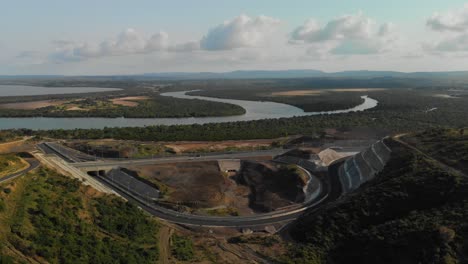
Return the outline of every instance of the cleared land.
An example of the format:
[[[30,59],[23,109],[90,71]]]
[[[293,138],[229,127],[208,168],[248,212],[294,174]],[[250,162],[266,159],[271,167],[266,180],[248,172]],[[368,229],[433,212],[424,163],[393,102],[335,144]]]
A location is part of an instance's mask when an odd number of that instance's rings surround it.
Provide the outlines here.
[[[0,108],[3,109],[8,109],[27,110],[33,110],[46,107],[55,106],[61,105],[68,101],[58,100],[43,100],[39,101],[25,102],[14,103],[0,104]]]
[[[302,189],[308,179],[305,175],[294,166],[286,166],[267,161],[258,162],[252,161],[243,161],[241,167],[237,167],[238,173],[233,175],[226,172],[221,172],[218,162],[195,162],[160,164],[156,165],[134,166],[127,167],[128,172],[149,181],[161,190],[163,198],[159,203],[175,210],[197,214],[225,216],[250,215],[256,212],[265,212],[302,202],[304,197]]]
[[[90,110],[91,105],[88,102],[87,107],[84,105],[87,101],[78,99],[79,100],[44,100],[25,102],[12,103],[0,104],[0,109],[32,110],[48,107],[54,107],[63,108],[68,111],[83,111]],[[127,97],[114,98],[107,100],[96,100],[94,104],[99,104],[103,107],[108,107],[112,105],[117,105],[129,107],[135,107],[139,105],[138,101],[151,99],[146,96],[131,96]]]
[[[221,206],[229,205],[231,201],[227,200],[225,194],[226,190],[230,188],[231,180],[223,176],[220,171],[217,162],[189,162],[185,163],[174,163],[154,165],[127,167],[127,169],[135,172],[141,177],[159,186],[165,198],[164,202],[170,206],[180,210],[189,210],[189,208],[211,208]],[[249,190],[246,190],[246,196]]]
[[[304,198],[304,194],[302,190],[308,180],[307,176],[294,165],[279,165],[275,163],[266,161],[262,162],[243,161],[241,171],[236,177],[237,181],[242,184],[249,187],[251,191],[250,200],[250,207],[259,212],[268,212],[283,207],[302,202]]]
[[[0,100],[4,103],[0,105],[0,116],[5,117],[29,117],[34,116],[57,117],[117,117],[140,118],[159,118],[168,117],[223,116],[240,115],[245,113],[245,109],[237,105],[224,103],[201,100],[181,99],[163,96],[153,93],[145,93],[149,95],[130,96],[129,94],[119,94],[119,97],[102,95],[100,96],[67,97],[63,97],[52,100],[46,97],[37,97],[19,98],[15,101],[11,98]]]
[[[250,150],[267,149],[272,147],[276,143],[281,141],[282,139],[261,139],[257,140],[231,141],[223,141],[219,142],[209,141],[185,141],[165,144],[166,147],[173,149],[176,153],[199,152],[210,152],[223,151],[246,150]]]
[[[120,105],[130,107],[134,107],[138,106],[139,103],[136,101],[146,100],[151,99],[147,96],[131,96],[127,97],[124,97],[111,99],[111,102],[115,105]]]
[[[150,157],[158,155],[168,155],[188,153],[203,153],[212,152],[235,151],[266,150],[282,144],[287,138],[279,138],[279,139],[224,141],[219,142],[215,141],[191,141],[169,142],[140,141],[106,140],[72,141],[66,143],[67,146],[94,156],[114,158],[135,158]]]

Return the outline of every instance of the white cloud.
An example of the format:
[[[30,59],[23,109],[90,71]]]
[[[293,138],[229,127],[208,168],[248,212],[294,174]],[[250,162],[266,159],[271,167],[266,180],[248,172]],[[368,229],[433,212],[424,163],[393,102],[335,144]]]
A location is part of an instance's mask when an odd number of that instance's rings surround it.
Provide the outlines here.
[[[468,52],[468,34],[466,33],[464,34],[460,34],[453,37],[450,37],[443,40],[434,44],[424,44],[425,49],[429,51],[434,53],[441,52]]]
[[[468,4],[465,4],[464,7],[459,10],[454,10],[443,13],[438,13],[440,12],[435,13],[427,20],[426,25],[433,30],[443,32],[449,31],[456,32],[461,32],[468,31]]]
[[[212,51],[221,50],[231,50],[239,48],[252,47],[258,47],[270,35],[275,31],[280,23],[280,20],[265,16],[260,16],[253,18],[245,15],[241,15],[231,20],[223,23],[212,29],[200,40],[187,42],[176,44],[170,44],[168,34],[164,32],[160,32],[148,37],[131,28],[124,31],[113,39],[98,43],[80,42],[76,42],[60,40],[53,43],[56,47],[56,51],[49,56],[50,60],[54,62],[80,61],[92,58],[138,54],[145,54],[158,51],[177,52],[190,52],[200,50]]]
[[[198,41],[189,41],[189,42],[173,45],[168,48],[169,51],[174,52],[189,52],[193,51],[200,50],[200,42]]]
[[[246,47],[254,47],[260,45],[267,37],[275,32],[281,22],[277,19],[265,16],[259,16],[254,18],[244,15],[240,15],[232,20],[224,22],[224,23],[210,30],[200,41],[200,47],[205,50],[229,50]]]
[[[346,55],[359,54],[372,54],[381,53],[389,50],[391,46],[396,40],[393,23],[384,23],[379,26],[375,21],[365,16],[361,13],[354,15],[347,15],[336,18],[323,25],[313,19],[309,19],[305,24],[295,29],[291,34],[290,43],[298,44],[299,43],[314,44],[316,49],[322,49],[321,53],[328,52],[332,54]]]
[[[95,58],[107,56],[117,56],[141,53],[149,53],[166,49],[168,46],[169,38],[166,32],[160,32],[155,34],[148,38],[135,30],[130,28],[119,34],[115,39],[102,42],[98,44],[86,43],[88,42],[78,43],[64,40],[53,42],[56,46],[56,51],[49,56],[54,62],[70,61],[78,61],[91,58]]]
[[[435,13],[429,18],[428,18],[426,23],[427,27],[434,31],[439,33],[441,37],[440,41],[434,41],[431,43],[427,43],[423,44],[423,48],[430,53],[437,55],[443,55],[443,53],[461,53],[468,52],[468,4],[465,4],[462,9],[449,11],[442,13]]]

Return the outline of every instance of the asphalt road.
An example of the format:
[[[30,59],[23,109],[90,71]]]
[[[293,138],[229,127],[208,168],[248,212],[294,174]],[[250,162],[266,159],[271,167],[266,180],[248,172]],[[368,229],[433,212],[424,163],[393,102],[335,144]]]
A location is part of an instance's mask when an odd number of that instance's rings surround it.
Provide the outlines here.
[[[112,188],[117,193],[128,200],[135,203],[144,210],[157,217],[173,223],[190,225],[205,226],[232,227],[250,227],[267,225],[295,220],[301,215],[306,212],[314,211],[330,200],[329,193],[334,193],[341,192],[341,187],[338,180],[332,180],[326,184],[322,182],[323,186],[321,193],[314,199],[308,203],[304,204],[298,208],[293,208],[286,210],[250,216],[225,217],[203,216],[187,214],[164,208],[139,197],[133,194],[126,189],[112,181],[107,177],[96,176],[96,179]],[[155,159],[137,160],[99,161],[72,163],[72,165],[78,168],[120,167],[126,165],[139,165],[163,163],[178,162],[204,161],[224,159],[234,159],[249,158],[263,156],[276,156],[285,152],[281,149],[261,151],[255,151],[247,153],[238,153],[212,154],[195,157],[191,156],[162,158]],[[61,157],[66,157],[70,153],[60,153],[63,149],[53,148],[54,151],[61,155]]]
[[[252,158],[264,156],[276,156],[284,153],[286,151],[282,149],[276,149],[272,150],[245,152],[240,152],[217,154],[210,154],[202,155],[198,157],[190,156],[178,156],[162,158],[152,159],[140,159],[124,160],[102,161],[97,161],[74,163],[73,166],[80,168],[117,167],[121,167],[125,165],[146,165],[164,163],[191,162],[204,161],[208,161],[226,159],[233,159]]]
[[[33,158],[24,158],[29,164],[30,166],[27,168],[18,172],[11,174],[0,179],[0,183],[3,183],[10,180],[14,179],[23,175],[33,170],[39,166],[40,164],[41,163],[37,160]]]
[[[108,179],[104,177],[95,177],[100,181],[112,188],[123,197],[130,201],[135,203],[140,207],[149,213],[157,217],[173,223],[190,225],[203,226],[234,227],[250,227],[267,225],[295,220],[306,211],[315,209],[321,206],[323,201],[327,199],[328,193],[324,191],[316,199],[300,208],[289,211],[268,213],[251,216],[223,217],[193,215],[189,214],[181,213],[171,210],[149,203],[130,194],[123,188],[114,184]]]

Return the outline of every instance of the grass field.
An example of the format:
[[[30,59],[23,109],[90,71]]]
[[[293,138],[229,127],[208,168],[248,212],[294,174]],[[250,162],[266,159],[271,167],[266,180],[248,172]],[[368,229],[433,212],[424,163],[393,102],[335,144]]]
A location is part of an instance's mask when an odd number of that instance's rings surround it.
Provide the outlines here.
[[[16,155],[14,154],[0,154],[0,179],[3,177],[21,170],[26,168],[30,165],[28,163]]]

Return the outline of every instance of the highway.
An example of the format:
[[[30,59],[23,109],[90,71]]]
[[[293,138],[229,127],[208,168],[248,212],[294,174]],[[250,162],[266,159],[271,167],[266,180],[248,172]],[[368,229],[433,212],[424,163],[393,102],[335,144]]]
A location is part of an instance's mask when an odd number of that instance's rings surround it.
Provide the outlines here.
[[[160,158],[148,159],[134,159],[116,160],[94,161],[76,163],[72,164],[77,168],[88,168],[111,167],[121,167],[127,165],[146,165],[166,163],[188,162],[209,161],[227,159],[244,159],[260,157],[265,156],[270,156],[272,157],[283,154],[286,151],[282,149],[275,149],[273,150],[266,150],[247,152],[220,153],[212,154],[213,153],[196,156],[177,156]]]
[[[330,180],[331,184],[318,179],[320,193],[312,200],[294,207],[267,213],[248,216],[224,217],[194,215],[179,212],[162,207],[152,202],[151,199],[145,199],[144,195],[137,195],[123,184],[117,182],[106,176],[101,176],[92,177],[110,188],[121,196],[129,201],[136,203],[139,207],[151,214],[161,219],[178,224],[202,226],[233,227],[249,227],[262,226],[285,222],[293,221],[306,212],[314,211],[330,200],[329,193],[334,193],[341,192],[341,188],[336,174],[336,180]],[[284,153],[286,151],[282,149],[236,153],[210,154],[195,157],[191,156],[179,156],[154,159],[130,160],[114,160],[78,162],[74,152],[69,151],[65,148],[55,147],[51,148],[47,146],[41,145],[41,149],[48,151],[54,152],[62,158],[69,160],[71,166],[88,170],[97,169],[104,167],[118,168],[127,165],[140,165],[164,163],[185,162],[206,161],[226,159],[240,159],[253,158],[263,156],[276,156]]]
[[[10,180],[14,179],[23,175],[37,168],[40,164],[41,163],[37,160],[33,158],[25,158],[23,159],[29,163],[29,167],[27,168],[12,174],[6,176],[1,178],[0,180],[0,184]]]
[[[250,227],[268,225],[295,220],[306,211],[314,210],[321,206],[328,197],[328,189],[326,188],[319,194],[317,198],[312,201],[297,208],[284,211],[279,211],[268,213],[249,216],[223,217],[194,215],[179,212],[161,207],[139,198],[129,193],[126,189],[111,182],[111,180],[105,177],[95,177],[100,181],[110,186],[119,194],[126,199],[135,203],[140,207],[149,213],[157,217],[167,221],[179,224],[202,226],[225,227]]]

